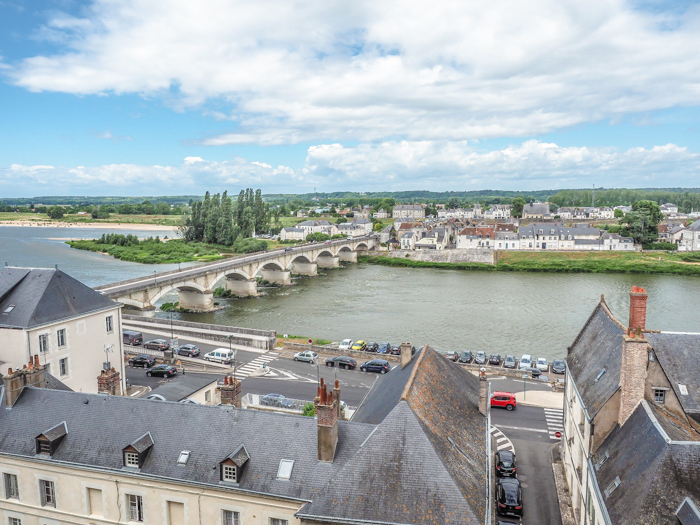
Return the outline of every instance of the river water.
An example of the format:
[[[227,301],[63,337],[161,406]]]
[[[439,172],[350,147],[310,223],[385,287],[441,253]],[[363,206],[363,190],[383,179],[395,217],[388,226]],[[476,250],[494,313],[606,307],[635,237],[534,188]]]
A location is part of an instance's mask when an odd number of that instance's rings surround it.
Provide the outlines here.
[[[316,278],[297,278],[291,287],[260,289],[266,294],[258,298],[221,300],[228,308],[208,314],[177,314],[182,319],[218,324],[275,330],[279,333],[339,341],[346,338],[395,343],[409,341],[417,346],[427,343],[439,350],[482,350],[519,356],[525,353],[550,359],[563,357],[603,293],[609,306],[623,323],[627,323],[629,292],[633,285],[645,287],[649,294],[647,328],[684,332],[700,332],[700,278],[656,275],[516,273],[397,268],[350,263],[344,269],[322,270]],[[0,262],[20,266],[51,266],[55,264],[71,275],[92,286],[173,269],[176,265],[145,265],[120,261],[104,255],[74,250],[55,238],[75,237],[92,238],[102,235],[102,230],[55,232],[53,228],[24,228],[0,227]],[[146,237],[154,232],[130,232]]]

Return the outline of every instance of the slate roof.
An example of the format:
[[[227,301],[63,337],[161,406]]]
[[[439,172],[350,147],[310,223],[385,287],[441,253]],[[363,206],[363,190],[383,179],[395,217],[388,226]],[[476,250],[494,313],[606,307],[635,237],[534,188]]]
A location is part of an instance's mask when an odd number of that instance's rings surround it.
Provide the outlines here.
[[[700,231],[700,220],[697,220],[687,227],[688,230],[695,231]]]
[[[118,304],[59,270],[55,269],[44,269],[4,267],[0,270],[0,328],[10,328],[27,329],[94,312],[117,307]],[[15,305],[8,313],[4,313],[11,305]]]
[[[697,506],[690,498],[686,498],[677,510],[676,515],[681,524],[682,525],[700,525],[700,511]]]
[[[67,429],[65,421],[64,421],[41,433],[47,440],[52,441],[58,438],[63,436],[67,433]]]
[[[180,377],[175,381],[171,381],[152,390],[149,394],[149,396],[157,394],[163,397],[167,401],[179,402],[205,387],[217,381],[214,377],[203,375],[185,375]]]
[[[589,418],[593,418],[613,394],[618,390],[620,383],[621,353],[624,329],[613,317],[602,298],[600,302],[596,307],[574,342],[568,350],[567,363],[570,373],[582,398]],[[598,378],[602,370],[606,371]]]
[[[609,457],[595,473],[600,490],[612,523],[621,525],[678,524],[678,519],[674,514],[686,497],[699,501],[700,497],[700,446],[700,441],[682,441],[674,439],[681,430],[680,426],[671,436],[664,430],[674,425],[660,409],[643,400],[622,427],[616,426],[600,447],[593,459],[594,466],[601,456],[608,451]],[[604,491],[619,476],[621,483],[607,498]]]
[[[536,215],[546,215],[550,214],[550,210],[549,203],[526,203],[523,208],[523,214]]]

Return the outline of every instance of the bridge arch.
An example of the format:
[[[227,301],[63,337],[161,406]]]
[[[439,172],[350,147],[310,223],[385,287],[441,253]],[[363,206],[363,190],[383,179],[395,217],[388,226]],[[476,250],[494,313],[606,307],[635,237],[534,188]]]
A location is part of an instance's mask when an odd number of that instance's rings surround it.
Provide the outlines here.
[[[161,286],[157,292],[150,298],[151,305],[155,306],[156,303],[165,295],[174,289],[186,291],[208,292],[209,290],[197,283],[192,281],[187,281],[182,283],[177,283]]]
[[[304,254],[300,254],[295,257],[290,261],[290,265],[296,262],[299,263],[304,263],[308,264],[312,262],[312,260]]]
[[[325,249],[316,255],[316,259],[318,259],[320,257],[333,257],[336,255],[332,253],[332,251]]]
[[[342,246],[339,251],[340,252],[351,252],[353,251],[350,247],[346,246]]]
[[[364,242],[360,242],[362,243],[357,244],[355,248],[355,251],[365,251],[369,250],[369,246]]]
[[[259,270],[284,271],[285,269],[281,263],[277,261],[269,261],[264,264],[263,263],[259,269]]]
[[[250,280],[251,278],[246,273],[239,269],[234,269],[228,271],[224,273],[222,277],[224,277],[229,280],[234,280],[239,281]]]

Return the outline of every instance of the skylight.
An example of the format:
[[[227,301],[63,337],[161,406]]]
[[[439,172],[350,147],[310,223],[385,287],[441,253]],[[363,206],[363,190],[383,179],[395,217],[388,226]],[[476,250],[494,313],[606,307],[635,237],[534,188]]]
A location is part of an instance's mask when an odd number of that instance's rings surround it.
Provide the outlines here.
[[[679,390],[681,395],[687,396],[688,394],[688,390],[686,385],[682,384],[678,384]]]
[[[596,470],[600,469],[600,468],[610,456],[609,451],[605,451],[605,452],[598,460],[596,464]]]
[[[178,465],[186,465],[190,456],[191,452],[189,451],[182,451],[179,456],[178,461]]]
[[[294,460],[281,459],[278,470],[277,479],[282,480],[288,480],[291,478],[292,468],[293,470]]]
[[[619,476],[618,476],[610,483],[605,491],[605,496],[608,497],[612,494],[621,483]]]
[[[599,382],[598,381],[603,375],[606,371],[606,368],[603,368],[596,377],[595,382]]]
[[[9,305],[4,311],[3,313],[6,314],[8,314],[14,309],[16,305]]]

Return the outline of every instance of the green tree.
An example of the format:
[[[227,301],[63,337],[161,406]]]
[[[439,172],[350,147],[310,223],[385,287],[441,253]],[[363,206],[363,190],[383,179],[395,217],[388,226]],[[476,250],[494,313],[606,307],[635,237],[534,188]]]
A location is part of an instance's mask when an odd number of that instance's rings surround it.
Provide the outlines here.
[[[632,204],[632,210],[628,213],[620,220],[621,234],[625,236],[633,237],[636,243],[644,245],[652,243],[656,241],[658,237],[658,225],[663,219],[663,215],[658,204],[649,200],[640,200]]]
[[[59,219],[63,217],[64,215],[64,211],[62,207],[58,206],[54,206],[50,208],[49,207],[48,214],[49,218],[54,219]]]
[[[523,208],[526,203],[525,199],[521,196],[517,196],[512,200],[511,207],[512,205],[511,214],[515,217],[522,217]]]
[[[614,212],[614,217],[616,218],[620,218],[624,217],[624,212],[620,209],[615,209]]]

